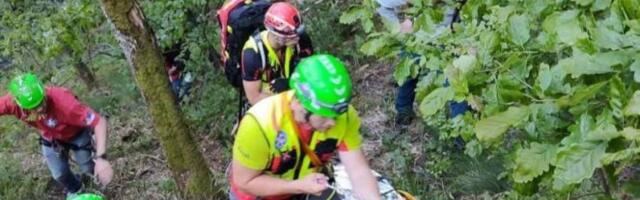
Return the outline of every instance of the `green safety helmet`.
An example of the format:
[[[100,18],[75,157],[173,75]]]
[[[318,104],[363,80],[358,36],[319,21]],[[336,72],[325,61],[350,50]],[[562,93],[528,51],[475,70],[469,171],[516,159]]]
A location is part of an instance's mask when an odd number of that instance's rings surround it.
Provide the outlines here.
[[[18,106],[25,109],[32,109],[38,106],[43,100],[45,96],[45,90],[44,86],[38,78],[34,74],[28,73],[26,74],[20,75],[11,80],[8,86],[8,89]]]
[[[104,198],[102,196],[90,193],[84,193],[67,199],[68,200],[104,200]]]
[[[351,97],[352,85],[349,75],[343,63],[334,56],[326,54],[320,54],[308,57],[302,60],[297,66],[290,79],[289,85],[295,92],[296,97],[300,102],[304,108],[314,114],[324,117],[333,118],[347,111]]]

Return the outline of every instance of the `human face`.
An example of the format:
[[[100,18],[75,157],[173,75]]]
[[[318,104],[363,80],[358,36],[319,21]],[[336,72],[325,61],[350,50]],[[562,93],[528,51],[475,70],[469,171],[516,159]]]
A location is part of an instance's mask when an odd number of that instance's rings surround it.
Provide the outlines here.
[[[47,106],[46,103],[46,99],[44,99],[37,107],[30,109],[27,110],[28,115],[27,118],[28,121],[34,121],[38,120],[42,118],[46,115],[46,110]]]
[[[314,130],[322,131],[326,131],[335,126],[336,120],[335,118],[329,118],[314,114],[303,107],[298,100],[295,100],[290,103],[292,109],[295,120],[299,123],[306,123],[310,125]]]
[[[321,116],[314,114],[310,114],[307,118],[309,125],[316,130],[323,132],[326,131],[335,126],[336,122],[336,118],[330,118]],[[309,113],[311,112],[304,110]]]
[[[291,47],[292,47],[298,44],[299,40],[299,36],[296,34],[285,35],[271,30],[269,32],[273,39],[273,41],[275,44],[275,46],[282,47],[286,46]]]

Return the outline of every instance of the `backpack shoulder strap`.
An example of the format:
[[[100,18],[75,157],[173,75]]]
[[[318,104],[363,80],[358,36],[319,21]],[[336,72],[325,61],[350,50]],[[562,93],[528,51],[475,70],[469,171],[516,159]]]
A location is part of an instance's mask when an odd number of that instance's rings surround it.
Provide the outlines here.
[[[261,34],[263,32],[257,32],[257,33],[252,35],[253,38],[257,46],[258,53],[260,54],[262,65],[262,66],[263,71],[266,67],[266,55],[265,53],[263,39],[262,41]]]

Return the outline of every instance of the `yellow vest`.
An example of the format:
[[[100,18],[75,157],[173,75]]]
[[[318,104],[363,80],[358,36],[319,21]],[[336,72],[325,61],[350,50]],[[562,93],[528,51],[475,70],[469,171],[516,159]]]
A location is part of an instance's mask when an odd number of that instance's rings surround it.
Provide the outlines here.
[[[291,71],[291,64],[294,52],[293,48],[286,46],[285,53],[284,66],[280,61],[278,56],[274,49],[270,45],[267,36],[269,31],[263,31],[259,33],[260,42],[256,41],[256,39],[252,36],[248,39],[243,48],[243,49],[252,49],[260,55],[262,59],[262,71],[271,70],[271,68],[276,68],[274,69],[282,68],[284,77],[282,78],[289,78]],[[270,91],[269,86],[270,79],[269,81],[265,73],[263,73],[261,78],[263,91]],[[262,45],[262,44],[266,47],[266,52]]]
[[[234,158],[247,167],[257,170],[262,170],[267,174],[287,180],[292,180],[301,178],[315,171],[311,161],[300,147],[300,140],[295,130],[293,117],[289,106],[294,93],[293,91],[287,91],[262,100],[250,109],[241,122],[234,145],[233,154]],[[312,134],[308,147],[317,154],[320,150],[319,145],[327,152],[327,146],[333,147],[332,153],[339,148],[343,150],[354,150],[360,147],[362,140],[359,133],[360,120],[354,108],[350,106],[348,112],[337,117],[335,126],[324,132],[316,131]],[[289,157],[289,164],[291,168],[278,169],[277,165],[283,166],[286,162],[285,157]],[[278,125],[281,131],[275,130]]]

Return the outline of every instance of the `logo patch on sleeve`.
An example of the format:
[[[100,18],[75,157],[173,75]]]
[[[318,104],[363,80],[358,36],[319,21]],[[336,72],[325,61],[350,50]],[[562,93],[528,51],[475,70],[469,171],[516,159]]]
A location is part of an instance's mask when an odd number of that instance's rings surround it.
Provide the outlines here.
[[[58,123],[56,119],[52,118],[48,118],[46,121],[46,125],[50,128],[54,128],[56,127]]]
[[[86,118],[85,119],[86,125],[91,125],[92,123],[95,119],[95,114],[92,112],[87,112]]]
[[[285,132],[283,131],[279,131],[276,138],[276,145],[275,145],[277,150],[282,151],[282,150],[285,145],[287,141],[287,136]]]

